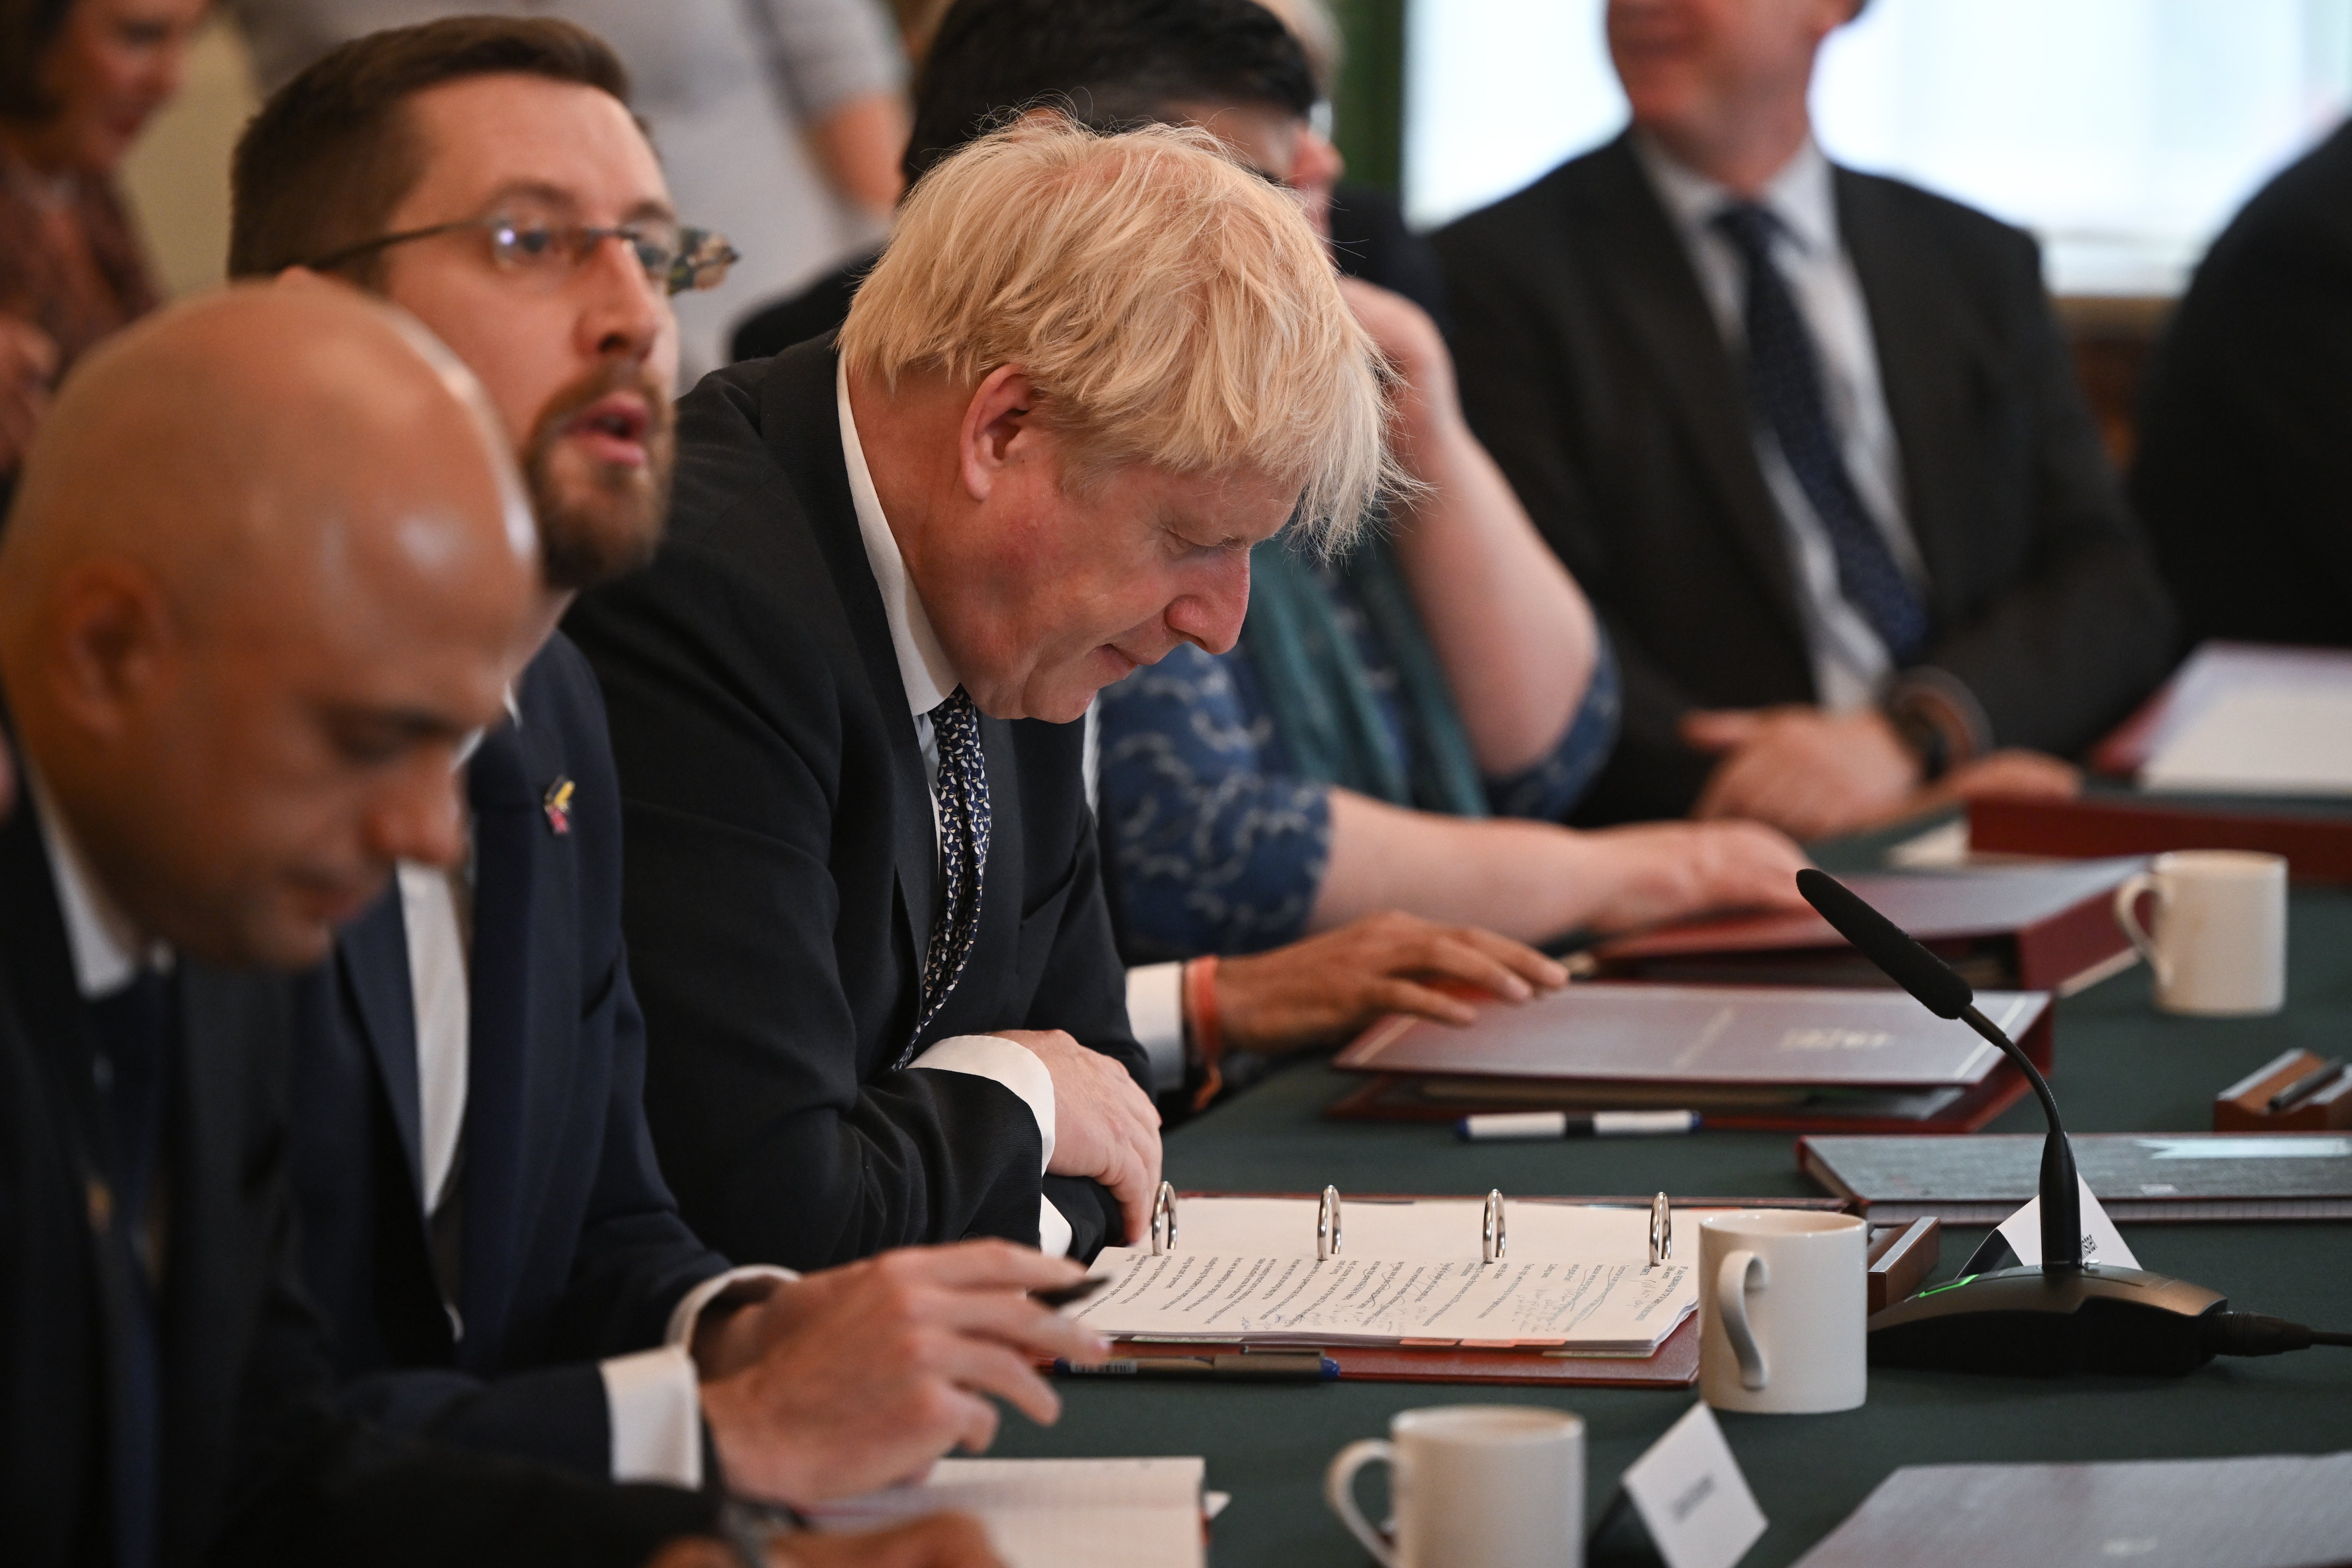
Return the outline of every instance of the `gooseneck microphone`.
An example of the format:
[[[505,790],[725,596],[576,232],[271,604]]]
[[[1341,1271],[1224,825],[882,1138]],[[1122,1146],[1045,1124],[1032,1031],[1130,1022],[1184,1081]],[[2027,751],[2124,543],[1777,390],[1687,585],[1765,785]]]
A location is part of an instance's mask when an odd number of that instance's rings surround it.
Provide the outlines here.
[[[2076,1167],[2055,1099],[2041,1071],[2017,1045],[1974,1005],[1972,988],[1960,975],[1845,886],[1819,869],[1807,868],[1797,873],[1797,887],[1816,911],[1870,961],[1937,1017],[1963,1021],[1999,1049],[2023,1072],[2041,1103],[2047,1127],[2039,1183],[2042,1270],[2046,1272],[2080,1270],[2084,1249]]]

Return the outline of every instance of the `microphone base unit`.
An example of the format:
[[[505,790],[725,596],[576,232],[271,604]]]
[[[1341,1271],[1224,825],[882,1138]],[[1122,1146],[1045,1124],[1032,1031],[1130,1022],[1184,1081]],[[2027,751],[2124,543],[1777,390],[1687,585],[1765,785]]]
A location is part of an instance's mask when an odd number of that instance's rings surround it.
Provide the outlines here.
[[[2195,1284],[2137,1270],[2089,1263],[2077,1270],[2047,1272],[2035,1265],[1962,1277],[1889,1307],[1869,1318],[1869,1360],[1873,1365],[2015,1375],[2055,1376],[2080,1374],[2180,1376],[2204,1364],[2214,1354],[2207,1318],[2226,1309],[2226,1298]]]

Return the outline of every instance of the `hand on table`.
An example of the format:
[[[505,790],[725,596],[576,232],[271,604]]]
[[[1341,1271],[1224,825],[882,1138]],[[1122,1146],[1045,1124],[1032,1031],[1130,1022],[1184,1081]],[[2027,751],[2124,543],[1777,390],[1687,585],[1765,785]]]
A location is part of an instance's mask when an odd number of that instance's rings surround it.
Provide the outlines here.
[[[48,406],[48,386],[56,371],[58,354],[54,342],[37,327],[16,317],[0,314],[0,475],[17,468]]]
[[[883,1531],[858,1534],[798,1534],[779,1539],[769,1549],[770,1568],[1004,1568],[978,1523],[965,1515],[942,1513]],[[733,1550],[719,1540],[698,1537],[671,1542],[656,1553],[646,1568],[742,1568]]]
[[[953,1448],[982,1451],[993,1439],[1000,1417],[989,1396],[1001,1398],[1043,1424],[1059,1417],[1059,1398],[1031,1364],[1039,1358],[1099,1361],[1109,1348],[1099,1336],[1027,1297],[1026,1291],[1066,1287],[1084,1276],[1078,1264],[1006,1241],[984,1239],[953,1246],[902,1249],[782,1285],[761,1302],[737,1310],[697,1353],[703,1370],[702,1404],[729,1486],[740,1493],[801,1505],[856,1494],[906,1479]]]
[[[1118,1061],[1086,1048],[1061,1030],[994,1030],[994,1034],[1025,1047],[1046,1066],[1055,1088],[1055,1150],[1046,1168],[1049,1174],[1093,1178],[1110,1190],[1120,1203],[1128,1228],[1122,1242],[1148,1236],[1150,1209],[1161,1180],[1160,1119],[1151,1101]]]
[[[1906,814],[1914,814],[1943,805],[1990,797],[2072,798],[2081,793],[2083,777],[2080,769],[2053,756],[2020,748],[1999,750],[1952,770],[1944,778],[1918,791]]]
[[[1797,845],[1777,831],[1752,821],[1696,823],[1669,822],[1629,825],[1581,832],[1578,873],[1590,885],[1609,890],[1588,912],[1582,924],[1598,932],[1622,931],[1717,909],[1804,907],[1795,883],[1795,873],[1811,863]]]
[[[1768,823],[1801,839],[1821,838],[1888,821],[1900,814],[1920,784],[1920,763],[1883,715],[1872,708],[1834,715],[1805,705],[1754,710],[1693,711],[1682,720],[1683,737],[1693,748],[1722,757],[1691,813],[1700,820],[1739,818]]]
[[[1567,984],[1567,970],[1530,947],[1480,928],[1441,925],[1404,913],[1374,915],[1270,952],[1220,959],[1214,976],[1220,1027],[1227,1047],[1276,1055],[1343,1040],[1387,1012],[1410,1013],[1448,1023],[1467,1024],[1476,1014],[1472,1003],[1436,987],[1449,980],[1516,1003]]]

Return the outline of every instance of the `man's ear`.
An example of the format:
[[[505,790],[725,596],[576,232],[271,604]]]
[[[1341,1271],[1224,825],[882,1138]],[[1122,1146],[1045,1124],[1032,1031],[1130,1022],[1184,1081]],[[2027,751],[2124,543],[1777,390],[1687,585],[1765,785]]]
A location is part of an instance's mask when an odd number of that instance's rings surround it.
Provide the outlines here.
[[[112,740],[125,732],[134,710],[161,679],[176,632],[171,610],[151,575],[127,563],[102,559],[86,563],[68,577],[54,601],[47,640],[52,697],[60,714],[93,739]]]
[[[1016,457],[1015,444],[1037,434],[1034,410],[1034,388],[1024,371],[1014,366],[1003,366],[991,372],[976,388],[966,406],[959,434],[960,475],[969,497],[974,501],[986,500]]]

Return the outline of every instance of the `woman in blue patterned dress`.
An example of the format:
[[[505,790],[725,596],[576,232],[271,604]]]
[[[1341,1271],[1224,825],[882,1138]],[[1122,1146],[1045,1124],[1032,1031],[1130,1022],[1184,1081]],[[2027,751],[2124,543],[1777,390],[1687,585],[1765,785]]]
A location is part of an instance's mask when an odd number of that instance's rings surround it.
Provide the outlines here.
[[[1447,351],[1426,315],[1396,294],[1349,280],[1349,302],[1401,375],[1398,456],[1421,490],[1396,502],[1382,535],[1335,564],[1314,561],[1279,536],[1254,552],[1250,608],[1238,647],[1220,655],[1189,644],[1103,693],[1098,716],[1099,796],[1124,935],[1133,957],[1256,953],[1385,909],[1473,925],[1541,943],[1580,929],[1613,930],[1717,906],[1792,904],[1801,853],[1784,836],[1750,823],[1669,823],[1580,832],[1559,824],[1606,759],[1616,732],[1618,685],[1612,654],[1589,605],[1461,418]]]

